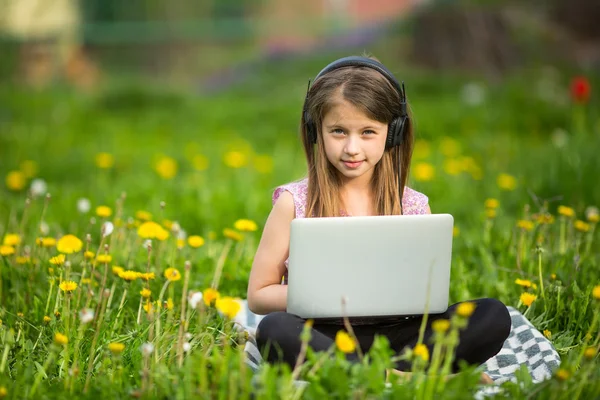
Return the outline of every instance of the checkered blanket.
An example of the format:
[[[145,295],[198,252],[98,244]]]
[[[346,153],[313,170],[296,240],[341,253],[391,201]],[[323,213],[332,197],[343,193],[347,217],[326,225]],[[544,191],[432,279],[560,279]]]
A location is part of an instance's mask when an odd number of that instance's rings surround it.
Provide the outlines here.
[[[481,366],[482,372],[486,373],[495,383],[500,384],[509,380],[516,381],[515,373],[523,364],[527,367],[533,382],[540,382],[552,376],[554,369],[558,367],[561,361],[559,355],[550,341],[543,336],[531,323],[526,317],[513,307],[508,307],[512,322],[511,331],[500,352]],[[236,317],[236,322],[248,332],[249,339],[246,344],[245,351],[247,358],[246,363],[256,372],[263,361],[254,339],[255,330],[262,317],[254,314],[248,310],[247,303],[243,301],[242,312]]]

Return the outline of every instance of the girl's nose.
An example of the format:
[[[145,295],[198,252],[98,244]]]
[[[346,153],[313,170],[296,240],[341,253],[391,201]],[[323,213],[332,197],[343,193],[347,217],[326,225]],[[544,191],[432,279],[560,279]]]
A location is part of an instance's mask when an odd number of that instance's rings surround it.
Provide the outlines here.
[[[349,135],[346,140],[345,146],[344,150],[347,154],[352,155],[358,154],[359,150],[358,140],[351,135]]]

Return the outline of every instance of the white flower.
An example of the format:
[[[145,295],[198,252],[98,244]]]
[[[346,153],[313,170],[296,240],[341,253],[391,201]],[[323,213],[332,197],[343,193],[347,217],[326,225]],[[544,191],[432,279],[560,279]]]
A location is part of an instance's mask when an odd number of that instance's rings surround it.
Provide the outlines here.
[[[114,230],[114,226],[112,222],[106,221],[102,226],[101,232],[103,237],[109,236],[113,231]]]
[[[144,241],[143,246],[143,247],[147,249],[147,250],[152,248],[152,240],[150,239],[148,239]]]
[[[552,132],[551,136],[551,140],[553,144],[556,148],[562,148],[566,146],[569,140],[569,136],[567,132],[563,129],[557,128]]]
[[[481,85],[477,83],[472,82],[463,86],[462,93],[462,98],[465,104],[472,106],[476,106],[482,104],[485,100],[485,88]]]
[[[82,324],[85,324],[91,322],[94,318],[94,310],[92,309],[87,308],[80,311],[79,316]]]
[[[598,216],[600,212],[598,208],[594,206],[590,206],[586,208],[585,213],[587,219],[589,219],[593,217]]]
[[[181,228],[180,223],[179,225],[178,221],[175,221],[172,223],[171,230],[173,233],[177,233],[180,232]]]
[[[148,343],[144,343],[141,347],[141,351],[143,355],[147,356],[151,355],[154,350],[154,346],[152,343],[146,342]]]
[[[77,208],[80,213],[86,213],[90,211],[91,207],[91,202],[86,198],[80,198],[77,202]]]
[[[49,225],[44,221],[43,220],[40,224],[40,233],[43,235],[48,235],[49,231]]]
[[[183,351],[185,352],[189,352],[191,350],[191,346],[189,342],[184,342],[182,348],[183,346]]]
[[[45,181],[43,179],[37,178],[38,179],[34,179],[31,183],[30,189],[33,196],[41,196],[46,194],[47,190],[47,185]]]
[[[193,337],[191,333],[187,332],[186,332],[184,336],[188,341],[191,340],[192,336]]]
[[[196,309],[198,304],[202,301],[203,297],[202,292],[195,292],[190,296],[189,297],[189,304],[192,309]]]

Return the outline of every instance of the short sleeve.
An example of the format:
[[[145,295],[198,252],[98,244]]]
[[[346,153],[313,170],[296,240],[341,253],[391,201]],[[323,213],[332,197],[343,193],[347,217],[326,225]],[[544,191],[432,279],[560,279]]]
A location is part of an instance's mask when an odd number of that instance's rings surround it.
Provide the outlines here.
[[[274,190],[272,198],[272,202],[273,206],[284,191],[287,191],[291,193],[293,198],[295,209],[295,218],[304,218],[306,200],[307,196],[307,184],[306,180],[301,180],[303,181],[294,182],[279,186]]]
[[[424,194],[407,187],[405,187],[403,199],[402,203],[403,207],[403,215],[411,215],[428,214],[428,197]]]

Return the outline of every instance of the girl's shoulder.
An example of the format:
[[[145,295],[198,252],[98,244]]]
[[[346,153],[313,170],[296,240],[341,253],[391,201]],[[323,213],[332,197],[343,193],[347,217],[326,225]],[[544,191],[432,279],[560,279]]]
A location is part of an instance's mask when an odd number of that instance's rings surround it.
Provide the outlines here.
[[[428,196],[422,193],[410,188],[405,185],[402,203],[403,214],[405,215],[428,214]]]
[[[289,192],[292,196],[294,201],[295,209],[295,217],[300,218],[304,217],[308,188],[308,178],[304,178],[299,180],[287,183],[276,187],[273,193],[272,200],[273,205],[277,201],[281,194],[285,191]]]

